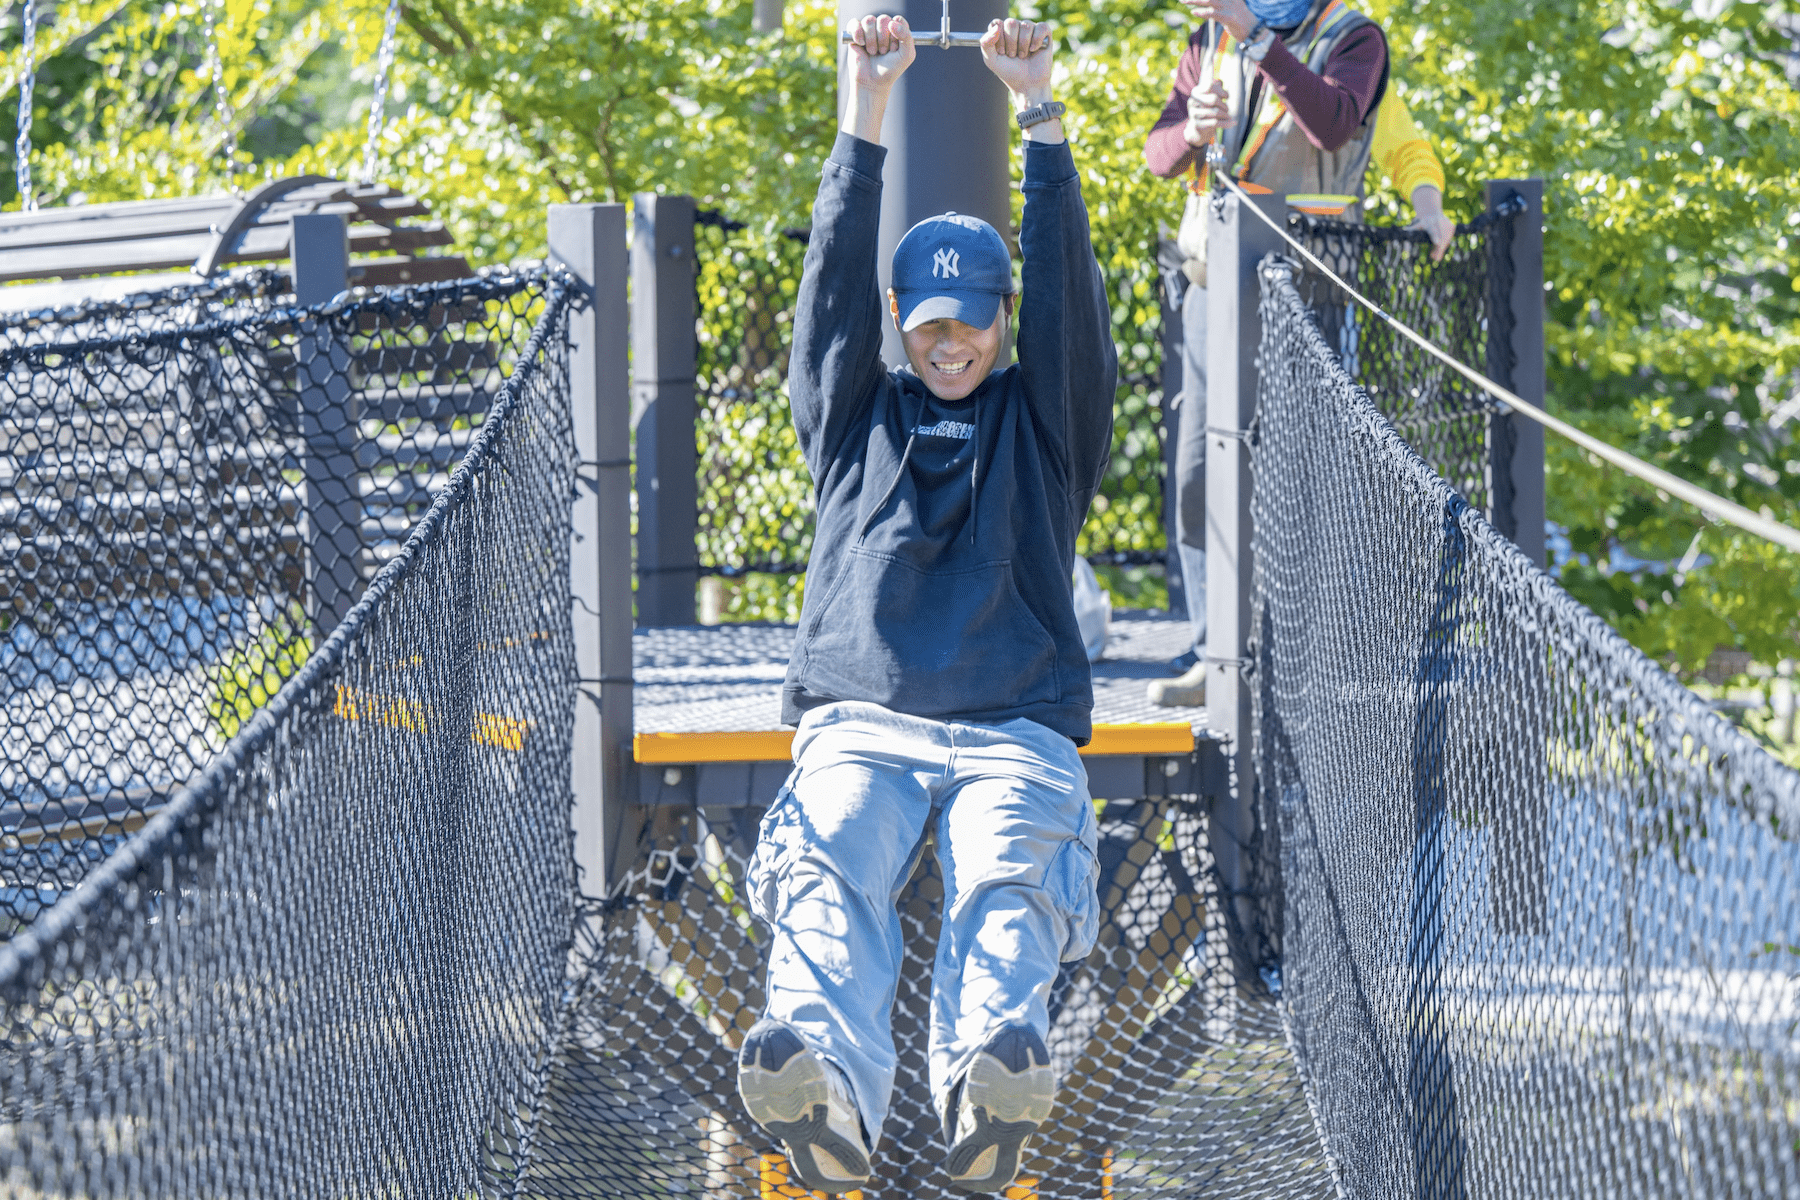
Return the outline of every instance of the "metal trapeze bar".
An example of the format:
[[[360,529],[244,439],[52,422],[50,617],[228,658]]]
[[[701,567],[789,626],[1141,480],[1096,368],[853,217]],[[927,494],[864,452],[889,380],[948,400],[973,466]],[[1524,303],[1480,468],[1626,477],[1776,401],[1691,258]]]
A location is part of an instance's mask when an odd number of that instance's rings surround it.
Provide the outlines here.
[[[950,29],[949,0],[943,0],[942,14],[940,27],[935,37],[925,38],[915,34],[914,41],[916,45],[934,45],[943,48],[960,47],[979,48],[984,32],[955,32]],[[847,29],[840,34],[841,43],[849,43],[853,40],[851,32]]]

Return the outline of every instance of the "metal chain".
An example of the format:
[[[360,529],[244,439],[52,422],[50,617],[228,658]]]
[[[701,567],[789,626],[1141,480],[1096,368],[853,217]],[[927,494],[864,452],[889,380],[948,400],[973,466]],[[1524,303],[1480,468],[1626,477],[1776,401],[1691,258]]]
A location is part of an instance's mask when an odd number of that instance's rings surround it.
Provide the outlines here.
[[[17,189],[21,198],[22,211],[35,211],[37,205],[33,190],[30,158],[35,80],[36,0],[23,0],[23,40],[22,47],[24,67],[21,79],[17,139],[15,144]]]
[[[232,112],[224,79],[219,27],[219,14],[225,11],[226,0],[203,0],[206,17],[207,61],[210,82],[214,93],[214,113],[222,134],[220,152],[224,160],[227,189],[236,191],[234,181],[238,165],[236,161],[238,145],[236,132],[232,125]]]
[[[395,40],[399,10],[399,0],[389,0],[381,43],[378,52],[377,69],[368,124],[362,175],[364,183],[374,184],[379,163],[378,143],[385,124],[385,104],[395,49]]]

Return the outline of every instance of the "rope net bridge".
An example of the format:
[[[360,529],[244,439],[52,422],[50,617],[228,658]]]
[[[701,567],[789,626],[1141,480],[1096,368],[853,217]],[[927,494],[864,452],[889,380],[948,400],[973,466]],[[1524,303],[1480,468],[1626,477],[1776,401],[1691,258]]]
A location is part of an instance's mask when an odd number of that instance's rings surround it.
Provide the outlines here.
[[[9,574],[8,704],[34,704],[30,726],[9,719],[4,874],[18,893],[0,952],[0,1196],[798,1196],[780,1152],[736,1101],[734,1049],[760,1009],[765,937],[742,893],[770,763],[742,759],[738,800],[641,752],[639,821],[604,900],[582,896],[570,804],[584,694],[619,683],[589,676],[572,587],[572,507],[613,463],[587,460],[577,396],[598,301],[562,273],[398,289],[309,311],[277,308],[139,335],[0,352],[0,409],[36,423],[8,431],[6,495],[42,566]],[[1250,672],[1256,718],[1247,756],[1222,754],[1202,723],[1177,749],[1138,716],[1139,755],[1090,759],[1101,811],[1102,937],[1055,984],[1050,1043],[1065,1085],[1015,1197],[1800,1196],[1800,847],[1800,785],[1564,594],[1403,441],[1351,377],[1289,269],[1262,271]],[[328,448],[306,418],[368,392],[413,406],[459,386],[484,403],[448,429],[380,408],[418,454],[394,470],[416,502],[392,549],[334,585],[309,466]],[[949,1196],[923,1079],[925,1010],[941,880],[928,854],[900,900],[909,953],[894,1014],[901,1078],[866,1198]],[[638,716],[759,688],[790,631],[640,630]],[[291,662],[226,730],[202,725],[205,670],[276,636]],[[50,486],[88,461],[119,464],[114,506]],[[105,744],[100,812],[46,794],[46,779],[73,789]],[[1160,622],[1145,617],[1114,652],[1122,664],[1165,657]],[[410,468],[439,435],[466,434],[435,484]],[[392,436],[372,415],[329,445],[349,455]],[[96,549],[115,530],[140,539],[105,570]],[[186,510],[169,506],[186,473],[209,474]],[[58,558],[45,530],[88,547]],[[283,451],[261,474],[220,474]]]

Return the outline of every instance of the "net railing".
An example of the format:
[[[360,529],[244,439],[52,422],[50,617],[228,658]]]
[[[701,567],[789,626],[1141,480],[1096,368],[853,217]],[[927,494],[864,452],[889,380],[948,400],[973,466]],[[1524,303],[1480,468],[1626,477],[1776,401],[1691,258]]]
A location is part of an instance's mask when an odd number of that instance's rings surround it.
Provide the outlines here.
[[[1800,1197],[1800,778],[1747,739],[1539,571],[1408,444],[1352,377],[1311,313],[1292,266],[1272,258],[1262,267],[1262,369],[1253,467],[1256,747],[1262,837],[1279,848],[1281,883],[1267,925],[1280,957],[1284,1015],[1340,1195],[1423,1197]]]
[[[522,347],[547,283],[529,272],[370,294],[334,307],[300,312],[251,291],[194,289],[66,311],[61,319],[14,326],[19,344],[0,343],[0,604],[0,941],[54,903],[201,768],[322,642],[449,481]]]
[[[1431,262],[1429,237],[1423,230],[1328,220],[1290,211],[1288,231],[1359,291],[1456,357],[1502,379],[1511,379],[1511,233],[1518,209],[1504,203],[1461,226],[1441,262]],[[1344,368],[1411,447],[1474,506],[1492,515],[1492,504],[1509,502],[1510,496],[1490,497],[1492,401],[1465,379],[1417,349],[1319,273],[1307,269],[1295,282]]]
[[[171,285],[164,282],[119,296],[87,299],[59,305],[23,305],[0,312],[0,348],[56,341],[67,342],[148,332],[176,325],[193,325],[232,314],[271,309],[283,301],[292,302],[288,273],[277,268],[257,267],[209,279]],[[123,286],[133,286],[128,276]]]
[[[570,505],[575,476],[567,362],[568,289],[540,277],[525,290],[417,290],[322,315],[347,332],[452,308],[542,296],[546,301],[450,478],[363,595],[276,696],[68,897],[0,947],[0,1197],[511,1195],[541,1119],[544,1075],[559,1035],[574,913],[569,768],[575,673],[569,598]],[[232,344],[262,351],[275,333],[237,328]]]

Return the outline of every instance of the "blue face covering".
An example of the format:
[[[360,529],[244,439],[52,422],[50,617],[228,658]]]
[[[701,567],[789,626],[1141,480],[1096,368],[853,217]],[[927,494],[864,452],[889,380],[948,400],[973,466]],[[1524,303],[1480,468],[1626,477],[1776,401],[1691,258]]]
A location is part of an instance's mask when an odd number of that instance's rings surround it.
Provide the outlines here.
[[[1313,0],[1246,0],[1247,5],[1253,15],[1270,29],[1290,29],[1299,25],[1312,7]]]

